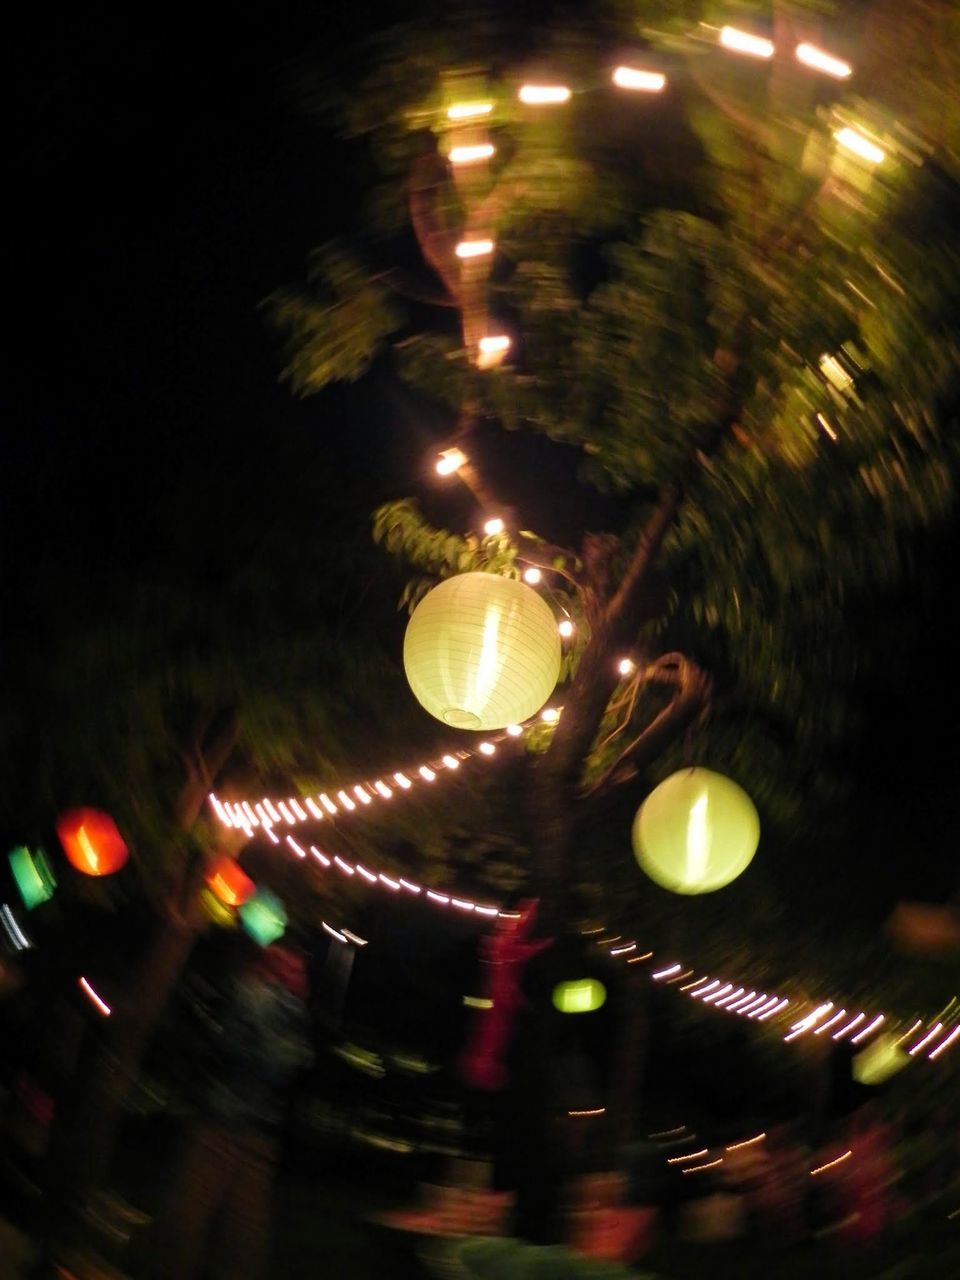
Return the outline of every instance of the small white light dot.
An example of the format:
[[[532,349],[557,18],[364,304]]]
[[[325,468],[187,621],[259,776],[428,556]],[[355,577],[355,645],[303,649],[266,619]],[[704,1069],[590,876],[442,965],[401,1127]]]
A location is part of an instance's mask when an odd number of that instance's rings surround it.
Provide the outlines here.
[[[490,335],[481,338],[479,342],[479,348],[481,352],[488,355],[493,354],[502,353],[509,349],[511,344],[511,339],[506,335]]]
[[[498,517],[488,519],[483,525],[484,533],[491,537],[503,533],[505,526],[503,519]]]
[[[463,240],[456,245],[455,254],[462,259],[468,259],[488,255],[494,251],[494,242],[490,239]]]
[[[466,457],[460,449],[452,448],[442,451],[436,464],[436,471],[441,475],[450,475],[459,470],[466,463]]]
[[[456,165],[466,165],[490,159],[496,150],[492,144],[487,143],[468,146],[460,146],[452,148],[449,154],[450,162]]]
[[[520,89],[518,95],[521,101],[528,105],[546,105],[561,104],[567,102],[571,96],[571,90],[565,85],[543,85],[525,84]]]
[[[572,620],[565,618],[560,621],[558,625],[558,631],[561,637],[568,638],[572,636],[575,628]]]
[[[538,567],[532,566],[524,570],[523,577],[528,584],[534,585],[540,582],[542,578],[542,572]]]

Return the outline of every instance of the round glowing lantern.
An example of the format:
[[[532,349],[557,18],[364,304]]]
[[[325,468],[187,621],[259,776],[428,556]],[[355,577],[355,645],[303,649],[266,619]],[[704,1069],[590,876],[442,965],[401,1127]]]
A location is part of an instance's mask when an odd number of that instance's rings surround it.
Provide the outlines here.
[[[76,869],[85,874],[96,876],[104,876],[117,872],[128,860],[128,849],[112,817],[100,810],[81,808],[62,814],[56,825],[57,833],[67,858]]]
[[[231,908],[240,906],[250,898],[255,888],[254,882],[244,873],[235,860],[228,855],[223,855],[212,863],[206,874],[206,882],[212,892],[224,906]]]
[[[491,573],[470,572],[445,580],[428,593],[416,608],[406,629],[403,658],[406,675],[415,697],[429,713],[445,723],[458,728],[482,731],[501,728],[526,720],[545,704],[559,677],[561,654],[560,639],[554,614],[537,593],[523,582]]]
[[[641,868],[658,884],[674,893],[692,894],[712,892],[730,883],[749,866],[759,842],[760,826],[757,811],[750,797],[731,779],[707,769],[691,767],[671,775],[648,795],[635,816],[632,833],[634,851]]]
[[[245,903],[238,908],[241,924],[249,936],[262,946],[267,946],[281,938],[286,930],[288,919],[283,902],[268,889],[260,887]]]

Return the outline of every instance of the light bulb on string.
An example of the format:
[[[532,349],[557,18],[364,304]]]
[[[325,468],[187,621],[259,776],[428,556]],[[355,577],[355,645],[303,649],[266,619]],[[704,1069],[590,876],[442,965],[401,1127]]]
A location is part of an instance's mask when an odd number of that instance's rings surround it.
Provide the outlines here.
[[[630,657],[625,657],[619,660],[617,667],[618,673],[622,676],[628,676],[634,672],[636,668],[636,663]]]
[[[455,247],[455,253],[462,261],[492,254],[494,247],[494,241],[488,238],[480,238],[476,239],[459,241]]]
[[[489,369],[498,366],[503,360],[511,345],[511,338],[505,334],[494,334],[481,337],[478,344],[477,366],[481,369]]]
[[[795,54],[798,61],[813,69],[821,71],[837,79],[844,79],[850,77],[853,68],[846,62],[808,43],[804,42],[796,45]]]
[[[518,94],[520,101],[527,105],[558,105],[568,102],[572,95],[570,88],[564,85],[525,84],[520,87]]]
[[[558,631],[561,637],[567,639],[571,637],[574,633],[575,628],[572,620],[568,618],[563,618],[558,624]]]
[[[492,158],[495,152],[495,147],[489,143],[458,146],[451,149],[449,153],[449,159],[452,164],[462,166],[479,163]]]
[[[559,721],[560,715],[560,709],[551,707],[547,707],[541,713],[541,720],[547,724],[555,724]]]
[[[772,58],[774,51],[774,45],[772,41],[766,38],[757,36],[730,26],[724,26],[720,31],[719,41],[722,46],[732,51],[764,59]]]
[[[872,164],[881,164],[885,158],[885,152],[862,133],[850,126],[846,126],[835,132],[834,137],[839,145],[864,160]]]
[[[454,474],[462,468],[467,462],[466,455],[458,448],[449,448],[441,452],[435,465],[437,473],[443,476]]]
[[[621,65],[615,68],[611,77],[614,84],[621,88],[633,91],[656,92],[661,92],[666,84],[666,76],[661,73]]]
[[[496,536],[504,532],[505,527],[505,523],[503,519],[499,517],[491,517],[485,521],[483,527],[484,533],[488,536]]]
[[[524,581],[531,585],[537,585],[542,579],[542,572],[537,566],[530,566],[524,571],[523,576]]]

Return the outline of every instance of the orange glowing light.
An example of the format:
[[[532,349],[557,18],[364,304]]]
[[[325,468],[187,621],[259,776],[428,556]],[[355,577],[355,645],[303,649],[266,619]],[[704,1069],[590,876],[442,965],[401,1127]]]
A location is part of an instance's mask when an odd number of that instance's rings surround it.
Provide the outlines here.
[[[67,858],[76,869],[87,875],[102,876],[116,873],[126,862],[130,853],[111,816],[95,809],[83,808],[64,813],[57,821],[57,833]]]
[[[209,869],[206,876],[207,884],[219,901],[228,907],[239,907],[251,897],[255,888],[254,882],[244,873],[235,860],[228,855],[224,855],[216,860]]]

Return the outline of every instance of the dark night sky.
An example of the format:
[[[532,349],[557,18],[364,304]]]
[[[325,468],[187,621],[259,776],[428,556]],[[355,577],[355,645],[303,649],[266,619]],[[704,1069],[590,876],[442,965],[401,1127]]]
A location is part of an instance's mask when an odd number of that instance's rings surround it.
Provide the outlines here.
[[[125,10],[94,26],[82,14],[35,24],[14,53],[18,123],[7,165],[16,230],[8,239],[16,280],[10,316],[17,338],[5,385],[11,402],[2,444],[7,518],[38,531],[48,522],[63,538],[96,487],[136,480],[138,518],[149,524],[150,493],[173,460],[212,468],[223,449],[264,447],[275,432],[320,414],[315,402],[297,405],[277,382],[278,356],[256,308],[273,287],[301,277],[309,249],[346,225],[356,197],[357,174],[341,148],[283,99],[284,66],[315,40],[328,51],[357,33],[361,18],[347,7],[304,4],[273,6],[219,28],[176,25],[160,10]],[[910,868],[904,885],[917,894],[944,895],[955,881],[953,806],[943,798],[958,778],[947,588],[951,582],[956,537],[939,551],[939,586],[924,609],[922,650],[902,656],[914,673],[896,702],[878,698],[862,755],[865,830],[884,829],[892,857],[899,841],[914,839],[943,852]],[[44,510],[36,476],[59,475],[57,511]]]

